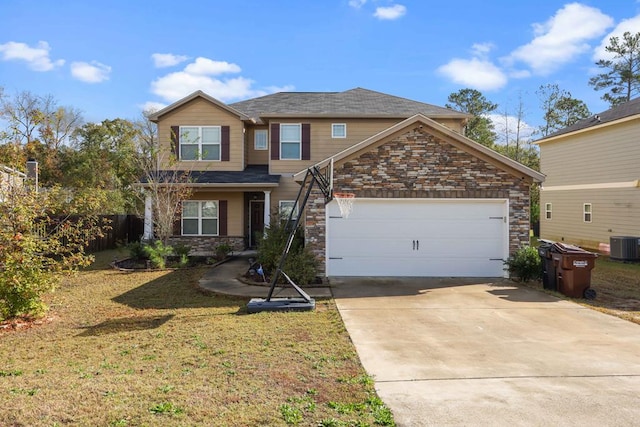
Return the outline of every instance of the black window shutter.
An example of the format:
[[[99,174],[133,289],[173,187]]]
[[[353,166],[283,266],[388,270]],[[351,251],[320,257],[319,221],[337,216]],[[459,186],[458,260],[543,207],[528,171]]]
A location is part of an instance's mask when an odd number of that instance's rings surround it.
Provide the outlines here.
[[[221,161],[230,161],[230,126],[221,126]]]
[[[179,131],[179,126],[171,126],[171,147],[176,157],[176,159],[179,159],[180,146],[179,141],[179,136],[180,138]]]
[[[180,216],[175,219],[173,223],[173,227],[172,234],[175,236],[180,236],[182,232],[181,226],[182,224],[182,216],[180,213]]]
[[[271,147],[271,160],[280,160],[280,127],[279,123],[272,123],[270,131]]]
[[[220,200],[218,203],[218,208],[219,236],[227,236],[228,234],[227,228],[228,216],[228,202],[225,200]]]
[[[310,152],[310,142],[311,137],[310,128],[310,124],[306,123],[302,123],[302,160],[310,160],[311,155]]]

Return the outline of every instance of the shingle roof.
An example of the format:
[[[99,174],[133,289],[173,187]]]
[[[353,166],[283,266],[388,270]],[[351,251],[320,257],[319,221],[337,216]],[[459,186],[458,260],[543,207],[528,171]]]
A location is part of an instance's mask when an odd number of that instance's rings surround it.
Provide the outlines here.
[[[191,184],[259,184],[265,185],[274,184],[278,184],[281,175],[271,175],[268,170],[268,166],[255,165],[257,166],[248,166],[242,171],[191,171],[187,172],[189,177],[188,182]],[[171,171],[160,171],[160,173],[166,172],[169,178],[175,174]],[[147,182],[146,178],[142,178],[140,182],[145,183]]]
[[[285,116],[299,116],[306,117],[310,116],[345,117],[353,116],[362,117],[388,117],[407,118],[419,113],[429,117],[446,117],[465,118],[469,115],[453,110],[361,88],[356,88],[342,92],[282,92],[234,103],[229,106],[256,120],[262,117]]]
[[[640,114],[640,97],[619,105],[610,109],[581,120],[568,127],[564,128],[545,137],[539,140],[540,142],[550,138],[577,131],[602,124],[615,121],[627,117]]]

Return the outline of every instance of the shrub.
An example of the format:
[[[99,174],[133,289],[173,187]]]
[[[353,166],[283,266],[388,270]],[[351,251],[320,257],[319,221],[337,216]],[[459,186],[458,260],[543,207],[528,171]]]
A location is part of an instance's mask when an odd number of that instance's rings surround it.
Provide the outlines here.
[[[259,240],[258,247],[258,258],[257,262],[263,266],[264,271],[270,274],[274,274],[279,264],[289,233],[285,228],[286,221],[280,221],[275,215],[271,224],[266,230]],[[299,284],[308,284],[315,278],[317,271],[317,263],[313,254],[304,248],[304,241],[302,233],[298,229],[292,243],[287,260],[283,268],[286,274],[295,282]],[[284,277],[280,277],[280,282],[285,281]]]
[[[542,273],[541,261],[537,249],[531,246],[527,246],[521,248],[512,255],[505,263],[505,268],[509,273],[511,277],[524,282],[532,280],[540,280]]]
[[[144,246],[144,251],[146,255],[147,255],[153,266],[160,269],[164,269],[166,266],[166,261],[167,257],[173,254],[173,248],[169,245],[164,245],[162,241],[157,240],[152,244]]]
[[[146,246],[141,243],[142,242],[136,241],[138,242],[133,242],[128,245],[127,248],[128,248],[130,257],[135,260],[139,260],[145,258],[146,258],[147,255],[146,255],[144,247]]]
[[[227,243],[221,243],[216,246],[215,251],[216,257],[218,260],[222,260],[226,258],[232,251],[232,247]]]

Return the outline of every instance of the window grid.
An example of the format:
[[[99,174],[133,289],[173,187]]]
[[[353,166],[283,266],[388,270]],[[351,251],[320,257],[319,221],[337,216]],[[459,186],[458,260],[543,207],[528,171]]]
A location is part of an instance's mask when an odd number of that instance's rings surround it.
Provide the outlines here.
[[[301,160],[302,144],[302,128],[301,124],[280,124],[280,160]]]
[[[268,148],[268,131],[266,130],[255,130],[254,137],[254,149],[257,150],[267,150]]]
[[[545,206],[545,217],[547,220],[551,220],[552,218],[552,204],[550,203],[546,203]]]
[[[332,138],[336,139],[341,138],[346,138],[346,124],[344,123],[336,123],[332,124]]]
[[[590,203],[584,203],[583,206],[583,221],[586,223],[591,223],[592,221],[592,204]]]
[[[219,161],[221,157],[221,126],[180,126],[180,160],[211,161]]]
[[[215,236],[219,235],[219,230],[218,201],[184,201],[182,204],[182,235],[203,236]]]

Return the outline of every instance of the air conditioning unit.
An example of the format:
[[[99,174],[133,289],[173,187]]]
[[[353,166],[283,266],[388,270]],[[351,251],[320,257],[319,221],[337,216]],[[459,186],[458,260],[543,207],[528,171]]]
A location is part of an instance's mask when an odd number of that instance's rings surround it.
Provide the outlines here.
[[[624,236],[610,236],[610,258],[614,260],[623,261],[640,261],[640,237]]]

